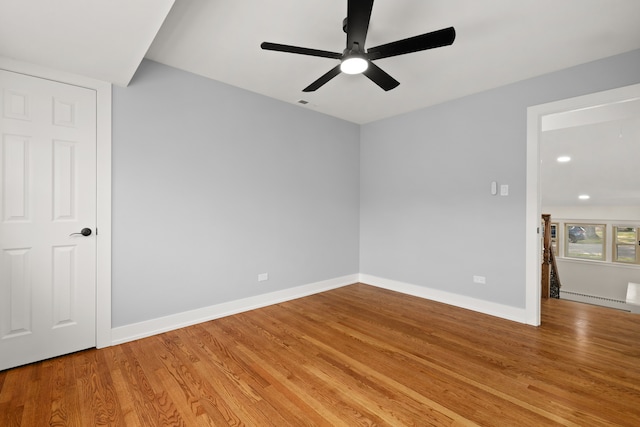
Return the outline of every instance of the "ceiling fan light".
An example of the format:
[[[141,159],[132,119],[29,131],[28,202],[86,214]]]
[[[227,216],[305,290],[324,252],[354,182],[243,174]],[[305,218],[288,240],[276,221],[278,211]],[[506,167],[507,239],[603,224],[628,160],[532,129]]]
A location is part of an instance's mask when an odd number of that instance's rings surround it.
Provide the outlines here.
[[[358,74],[364,72],[368,67],[368,62],[363,58],[359,56],[350,56],[341,61],[340,69],[343,73],[350,74]]]

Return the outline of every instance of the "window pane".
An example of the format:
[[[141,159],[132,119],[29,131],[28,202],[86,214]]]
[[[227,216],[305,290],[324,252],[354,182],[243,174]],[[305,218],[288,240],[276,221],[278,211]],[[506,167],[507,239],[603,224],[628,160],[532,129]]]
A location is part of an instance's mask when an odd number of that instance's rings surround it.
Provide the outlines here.
[[[567,242],[566,249],[566,256],[571,257],[598,260],[604,260],[605,226],[592,224],[566,224],[566,238]]]
[[[627,262],[634,263],[636,259],[636,249],[635,245],[622,245],[618,244],[616,247],[617,252],[616,261],[621,262]]]
[[[634,227],[614,227],[614,235],[616,251],[616,256],[615,261],[620,262],[636,263],[636,251],[637,229]]]
[[[616,227],[616,239],[617,243],[631,244],[635,246],[636,234],[636,229],[633,227]]]

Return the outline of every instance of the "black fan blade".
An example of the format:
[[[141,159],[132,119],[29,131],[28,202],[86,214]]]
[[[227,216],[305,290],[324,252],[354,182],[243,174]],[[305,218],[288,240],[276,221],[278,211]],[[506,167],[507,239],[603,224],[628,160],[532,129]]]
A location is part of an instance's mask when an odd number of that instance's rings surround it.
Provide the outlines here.
[[[279,44],[267,42],[263,42],[261,45],[261,49],[276,51],[292,53],[306,55],[320,57],[324,57],[334,59],[339,59],[342,57],[342,53],[338,53],[321,50],[300,47],[288,45]]]
[[[311,92],[316,90],[341,73],[340,69],[340,65],[338,65],[326,73],[303,90],[303,92]]]
[[[369,61],[368,68],[362,73],[367,77],[375,83],[384,90],[388,91],[398,86],[400,83],[376,65]]]
[[[346,27],[347,35],[347,49],[352,50],[355,42],[358,44],[360,50],[364,52],[364,48],[370,20],[373,4],[373,0],[348,0],[347,23]]]
[[[370,60],[375,60],[434,48],[450,45],[454,42],[456,35],[454,27],[447,28],[413,37],[382,45],[368,49],[367,53]]]

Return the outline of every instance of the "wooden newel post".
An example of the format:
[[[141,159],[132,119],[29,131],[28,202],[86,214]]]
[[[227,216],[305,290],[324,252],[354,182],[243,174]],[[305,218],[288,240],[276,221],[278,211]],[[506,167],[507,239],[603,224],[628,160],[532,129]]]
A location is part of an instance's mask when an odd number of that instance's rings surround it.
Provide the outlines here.
[[[543,257],[541,277],[541,294],[542,298],[549,298],[550,294],[551,258],[551,214],[543,214],[542,217],[544,222],[543,241]]]

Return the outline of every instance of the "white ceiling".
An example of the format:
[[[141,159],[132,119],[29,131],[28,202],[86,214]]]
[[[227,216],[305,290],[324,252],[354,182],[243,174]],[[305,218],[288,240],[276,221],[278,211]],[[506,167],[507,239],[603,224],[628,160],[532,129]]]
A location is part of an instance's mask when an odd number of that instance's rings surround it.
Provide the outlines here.
[[[0,56],[10,58],[105,81],[124,86],[128,85],[171,7],[174,0],[64,0],[60,1],[40,0],[0,0]]]
[[[630,101],[593,107],[568,113],[557,114],[558,118],[549,129],[541,133],[540,148],[540,175],[542,202],[542,207],[561,206],[640,206],[640,98]],[[569,156],[572,160],[563,164],[556,160],[561,156]],[[587,200],[581,200],[577,197],[583,193],[591,197]]]
[[[143,57],[258,93],[360,124],[399,114],[589,61],[640,48],[640,0],[375,0],[366,46],[374,46],[451,26],[455,27],[458,37],[452,46],[383,59],[375,62],[402,84],[386,93],[363,76],[340,75],[312,94],[300,91],[335,65],[336,60],[261,50],[259,44],[266,41],[341,52],[346,44],[341,22],[346,15],[347,0],[176,0],[171,10],[174,0],[28,0],[0,0],[0,55],[123,85],[128,85]],[[301,98],[309,102],[305,107],[297,103]]]
[[[356,123],[364,123],[399,114],[589,61],[640,48],[640,0],[375,0],[366,46],[371,47],[451,26],[455,27],[458,36],[452,46],[379,60],[375,62],[402,84],[387,93],[363,76],[340,75],[312,94],[300,91],[337,64],[336,60],[262,50],[259,43],[266,41],[341,52],[347,43],[341,25],[347,9],[347,0],[275,0],[241,1],[178,0],[147,54],[150,59],[291,103],[304,99],[310,102],[306,107]]]

